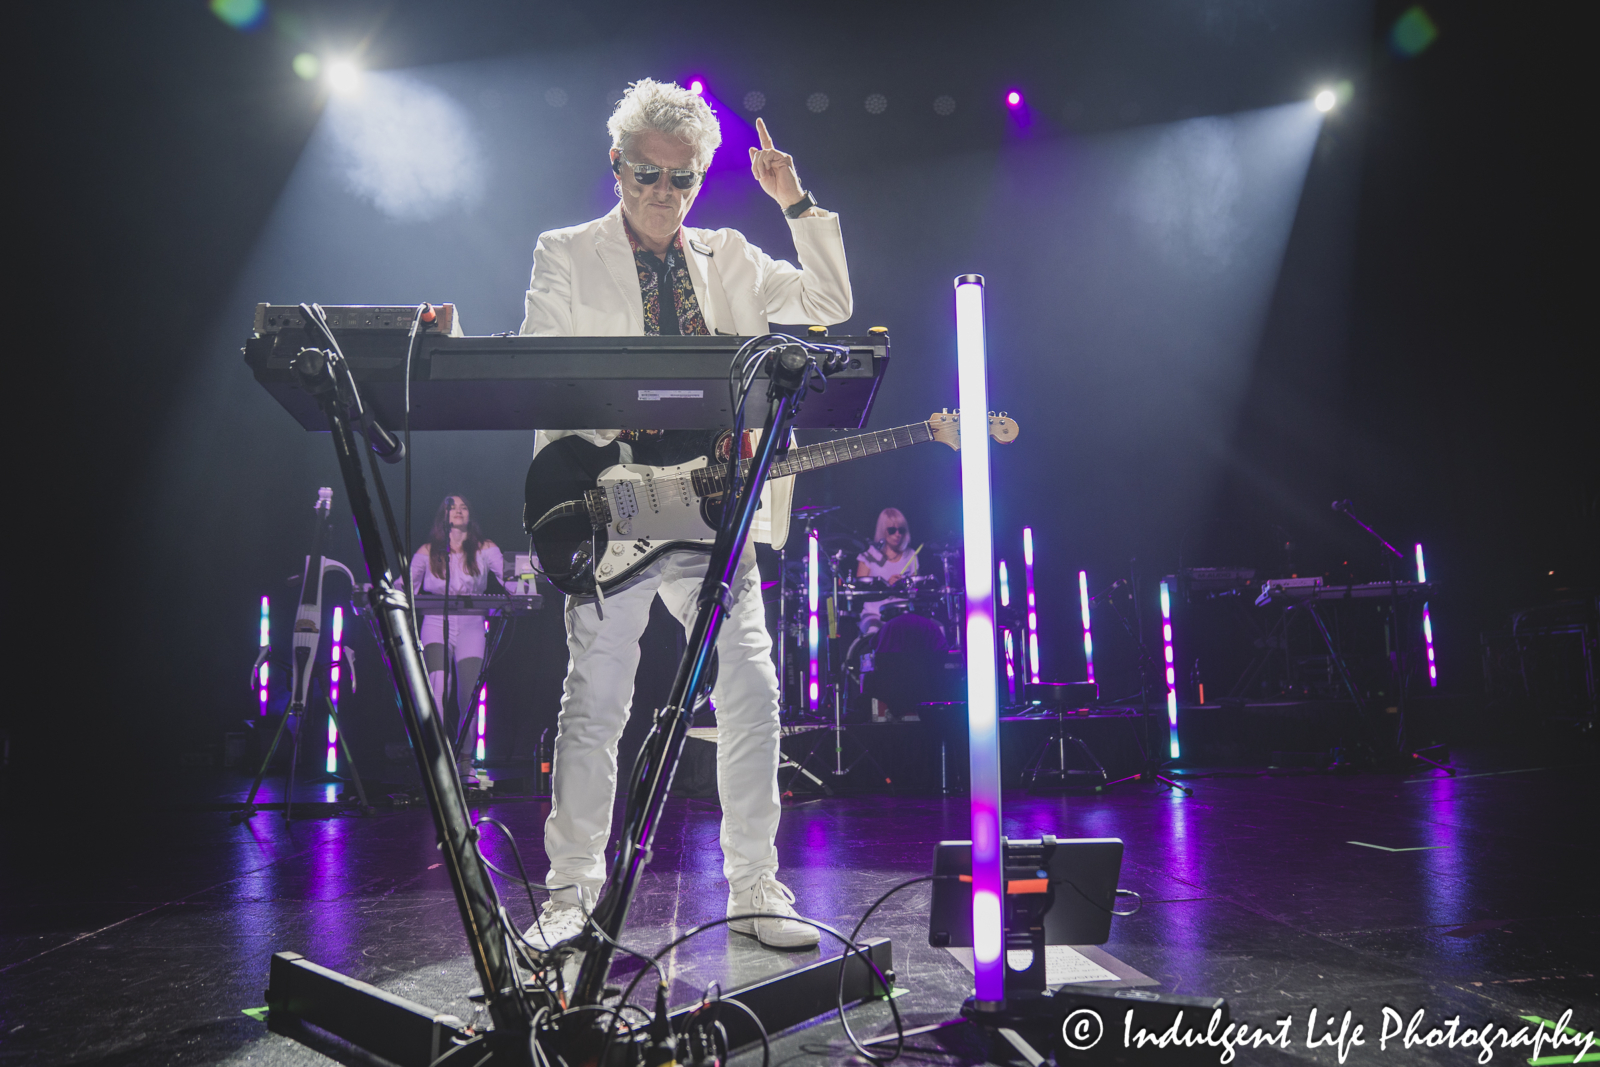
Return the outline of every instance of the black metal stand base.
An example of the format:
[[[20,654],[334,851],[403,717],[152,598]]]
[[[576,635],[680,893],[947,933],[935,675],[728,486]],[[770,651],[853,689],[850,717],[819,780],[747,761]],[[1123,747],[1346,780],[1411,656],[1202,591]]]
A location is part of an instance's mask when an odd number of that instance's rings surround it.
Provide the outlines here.
[[[426,1067],[438,1063],[476,1063],[494,1040],[493,1033],[470,1034],[461,1020],[322,967],[293,952],[278,952],[272,957],[266,994],[270,1028],[293,1037],[295,1023],[308,1023],[401,1067]],[[894,982],[892,945],[888,939],[874,938],[863,941],[863,953],[835,956],[721,993],[723,1000],[736,999],[751,1009],[771,1035],[837,1009],[842,968],[844,1004],[884,996],[872,966]],[[720,1016],[731,1051],[760,1043],[760,1035],[751,1019],[742,1013],[729,1011]],[[457,1061],[456,1046],[478,1049],[478,1055]],[[698,1008],[698,1003],[670,1013],[675,1022]],[[627,1046],[619,1041],[615,1051],[621,1055]]]

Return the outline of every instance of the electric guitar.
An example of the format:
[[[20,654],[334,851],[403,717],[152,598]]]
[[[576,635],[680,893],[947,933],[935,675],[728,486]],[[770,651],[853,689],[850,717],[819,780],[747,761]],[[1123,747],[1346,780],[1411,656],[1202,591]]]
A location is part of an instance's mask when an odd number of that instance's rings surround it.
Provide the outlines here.
[[[711,552],[728,487],[729,462],[713,462],[710,454],[670,467],[622,462],[618,442],[600,448],[577,437],[563,437],[544,447],[530,465],[525,485],[524,521],[542,570],[555,587],[574,596],[596,596],[624,582],[665,552],[684,549]],[[958,413],[940,412],[922,422],[790,449],[773,463],[769,477],[778,478],[922,443],[938,442],[960,450]],[[1003,413],[988,416],[989,435],[999,443],[1011,443],[1019,433],[1017,423]],[[729,456],[731,431],[725,431],[712,455]],[[748,472],[748,460],[739,460],[741,472]]]

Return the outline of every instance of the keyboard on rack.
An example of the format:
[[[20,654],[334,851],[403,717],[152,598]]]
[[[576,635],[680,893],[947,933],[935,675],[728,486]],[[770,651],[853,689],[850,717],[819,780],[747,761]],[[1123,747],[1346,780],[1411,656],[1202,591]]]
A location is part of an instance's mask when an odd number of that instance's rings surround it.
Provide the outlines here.
[[[489,617],[515,616],[528,614],[542,607],[543,597],[537,594],[500,594],[490,593],[467,595],[450,595],[422,593],[416,596],[416,610],[418,615],[482,616]]]
[[[728,380],[731,358],[749,338],[732,336],[541,337],[513,335],[447,336],[447,328],[430,328],[418,336],[410,372],[411,430],[648,429],[708,429],[732,425]],[[323,307],[366,402],[385,426],[397,432],[402,426],[409,331],[414,307],[330,305]],[[307,430],[326,430],[326,422],[314,398],[300,389],[289,364],[310,344],[297,307],[261,304],[242,354],[257,381]],[[850,367],[828,375],[826,391],[809,395],[794,424],[798,427],[864,428],[888,361],[888,332],[876,328],[865,337],[822,337],[814,339],[850,350]]]
[[[1411,581],[1379,582],[1338,585],[1327,585],[1319,578],[1273,579],[1263,584],[1261,593],[1256,600],[1257,607],[1287,600],[1300,601],[1321,601],[1397,597],[1406,598],[1429,595],[1432,584]]]

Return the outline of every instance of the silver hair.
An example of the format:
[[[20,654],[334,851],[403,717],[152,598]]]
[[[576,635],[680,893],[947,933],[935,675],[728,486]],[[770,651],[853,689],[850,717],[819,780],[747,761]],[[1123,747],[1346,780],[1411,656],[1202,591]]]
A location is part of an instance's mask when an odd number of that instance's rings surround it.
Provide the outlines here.
[[[607,122],[613,147],[627,155],[630,143],[639,134],[652,130],[678,138],[693,149],[695,170],[705,171],[722,140],[719,120],[702,97],[674,83],[662,83],[646,77],[630,85]]]

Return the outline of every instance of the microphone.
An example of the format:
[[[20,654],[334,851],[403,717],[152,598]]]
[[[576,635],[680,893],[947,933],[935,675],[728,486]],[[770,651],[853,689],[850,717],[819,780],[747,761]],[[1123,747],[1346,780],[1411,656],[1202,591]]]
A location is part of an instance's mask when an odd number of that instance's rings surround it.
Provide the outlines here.
[[[1352,502],[1350,499],[1336,500],[1331,503],[1332,510],[1340,512],[1348,512],[1352,506]]]

